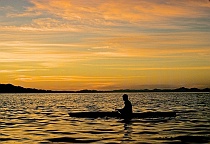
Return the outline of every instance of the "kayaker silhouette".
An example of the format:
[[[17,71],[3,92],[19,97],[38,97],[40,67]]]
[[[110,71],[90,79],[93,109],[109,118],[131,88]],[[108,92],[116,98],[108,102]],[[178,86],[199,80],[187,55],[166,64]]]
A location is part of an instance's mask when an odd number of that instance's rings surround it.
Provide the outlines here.
[[[125,94],[121,97],[123,97],[124,103],[124,107],[121,109],[116,109],[118,112],[119,110],[119,112],[124,119],[131,119],[132,117],[132,105],[128,98],[128,96],[129,95]]]

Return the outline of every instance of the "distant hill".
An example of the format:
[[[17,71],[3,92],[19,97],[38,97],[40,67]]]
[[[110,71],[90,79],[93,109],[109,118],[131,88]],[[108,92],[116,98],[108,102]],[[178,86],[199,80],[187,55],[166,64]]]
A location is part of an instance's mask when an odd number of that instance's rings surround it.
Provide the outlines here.
[[[15,86],[11,84],[0,84],[0,93],[96,93],[113,92],[210,92],[210,88],[201,89],[195,88],[187,88],[183,87],[175,89],[155,89],[151,90],[147,89],[140,90],[124,89],[116,90],[106,91],[90,90],[84,89],[86,90],[72,91],[59,91],[47,90],[43,90],[32,88],[26,88],[19,86]]]
[[[114,92],[210,92],[210,89],[208,88],[202,89],[194,88],[190,88],[180,87],[182,88],[172,89],[156,89],[158,88],[151,90],[147,89],[139,90],[131,90],[127,89],[123,90],[114,90]]]
[[[11,84],[0,84],[0,93],[48,93],[53,91],[47,90],[41,90],[33,88],[26,88],[19,86],[15,86]]]

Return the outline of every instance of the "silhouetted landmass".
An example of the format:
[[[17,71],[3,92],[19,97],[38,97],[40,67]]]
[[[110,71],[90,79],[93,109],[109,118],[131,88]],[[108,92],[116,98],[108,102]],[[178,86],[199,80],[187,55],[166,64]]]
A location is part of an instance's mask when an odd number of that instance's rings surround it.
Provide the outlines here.
[[[210,88],[201,89],[195,88],[190,88],[180,87],[182,88],[172,89],[156,89],[158,88],[151,90],[147,89],[141,90],[131,90],[127,89],[123,90],[113,90],[113,92],[210,92]]]
[[[0,84],[0,93],[100,93],[117,92],[115,93],[122,92],[210,92],[210,88],[201,89],[195,88],[187,88],[183,87],[175,89],[156,89],[158,88],[151,90],[147,89],[137,90],[127,89],[113,90],[107,91],[91,90],[83,89],[85,90],[73,91],[59,91],[47,90],[43,90],[32,88],[26,88],[19,86],[15,86],[11,84]]]
[[[15,86],[11,84],[0,84],[0,93],[48,93],[53,91],[47,90],[41,90],[33,88],[24,88],[20,86]]]

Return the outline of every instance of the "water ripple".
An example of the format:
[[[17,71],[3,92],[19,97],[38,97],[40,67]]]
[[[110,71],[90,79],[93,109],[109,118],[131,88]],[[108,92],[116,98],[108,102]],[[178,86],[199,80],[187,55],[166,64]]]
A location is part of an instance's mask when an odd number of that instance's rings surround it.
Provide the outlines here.
[[[210,95],[207,93],[129,93],[129,97],[133,104],[133,110],[136,112],[161,111],[173,111],[177,112],[177,116],[174,118],[156,118],[134,119],[128,122],[126,122],[120,119],[110,118],[99,118],[95,119],[87,118],[73,118],[69,117],[68,112],[73,111],[113,111],[115,107],[123,107],[122,94],[118,93],[101,93],[99,94],[0,94],[0,143],[38,143],[42,144],[53,143],[129,143],[141,143],[145,144],[154,143],[210,143]]]

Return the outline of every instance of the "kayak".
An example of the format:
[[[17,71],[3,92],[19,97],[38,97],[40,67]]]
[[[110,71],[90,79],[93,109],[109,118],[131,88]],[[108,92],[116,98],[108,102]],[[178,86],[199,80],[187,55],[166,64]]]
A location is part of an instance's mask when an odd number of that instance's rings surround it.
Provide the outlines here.
[[[118,112],[72,112],[68,113],[70,117],[87,118],[100,118],[107,117],[120,118],[122,117],[120,113]],[[176,115],[176,113],[174,112],[143,112],[141,113],[132,113],[132,118],[149,118],[166,117],[175,117]]]

